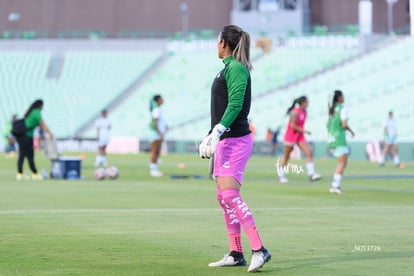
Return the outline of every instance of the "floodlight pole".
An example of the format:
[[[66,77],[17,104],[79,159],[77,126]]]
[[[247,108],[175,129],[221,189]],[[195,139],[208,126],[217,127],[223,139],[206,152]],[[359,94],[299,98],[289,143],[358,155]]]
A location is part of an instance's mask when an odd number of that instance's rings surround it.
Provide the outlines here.
[[[188,4],[184,2],[180,4],[181,17],[182,21],[182,30],[183,34],[187,34],[188,32],[189,27],[188,18]]]
[[[386,0],[387,4],[388,22],[388,33],[391,34],[393,33],[393,5],[399,0]]]
[[[414,0],[410,0],[409,4],[410,8],[410,16],[411,36],[414,37]]]

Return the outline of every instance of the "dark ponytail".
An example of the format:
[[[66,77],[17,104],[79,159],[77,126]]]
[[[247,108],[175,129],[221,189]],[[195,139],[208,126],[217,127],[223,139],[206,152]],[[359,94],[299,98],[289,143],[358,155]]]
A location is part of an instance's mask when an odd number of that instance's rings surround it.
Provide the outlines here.
[[[220,34],[220,39],[224,41],[224,45],[229,47],[233,52],[232,54],[234,59],[245,65],[249,71],[253,68],[250,59],[250,35],[239,27],[235,25],[228,25],[223,28]]]
[[[40,99],[39,99],[34,102],[33,102],[29,108],[26,112],[24,116],[24,118],[27,118],[31,112],[35,109],[39,109],[43,107],[43,101]]]
[[[335,111],[335,109],[340,97],[344,96],[343,95],[342,91],[338,90],[336,90],[335,89],[334,94],[332,101],[332,105],[328,104],[329,116],[333,116]]]
[[[302,96],[294,100],[292,104],[288,109],[286,113],[286,115],[289,115],[294,108],[295,108],[296,104],[297,104],[301,105],[302,103],[307,101],[307,97],[306,96]]]
[[[154,96],[153,97],[150,102],[150,112],[154,111],[153,110],[157,105],[157,101],[162,98],[161,97],[160,95],[156,95]]]

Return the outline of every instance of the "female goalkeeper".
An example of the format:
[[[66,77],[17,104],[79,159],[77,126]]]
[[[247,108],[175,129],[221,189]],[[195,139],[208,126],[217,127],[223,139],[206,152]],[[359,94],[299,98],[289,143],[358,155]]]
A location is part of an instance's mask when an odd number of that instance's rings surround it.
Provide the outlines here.
[[[251,262],[248,271],[252,272],[257,270],[271,259],[271,254],[264,248],[255,225],[252,213],[240,195],[240,188],[242,184],[244,171],[252,149],[252,139],[247,118],[250,110],[251,98],[251,84],[250,71],[252,67],[250,61],[250,35],[237,26],[230,25],[224,27],[218,37],[218,58],[223,59],[224,67],[214,79],[211,91],[211,130],[208,135],[199,146],[199,153],[201,158],[210,158],[214,156],[214,175],[217,183],[216,192],[217,199],[224,212],[224,217],[230,242],[230,251],[223,259],[209,264],[210,267],[235,266],[242,266],[246,265],[241,244],[240,229],[242,227],[247,236],[253,253]]]

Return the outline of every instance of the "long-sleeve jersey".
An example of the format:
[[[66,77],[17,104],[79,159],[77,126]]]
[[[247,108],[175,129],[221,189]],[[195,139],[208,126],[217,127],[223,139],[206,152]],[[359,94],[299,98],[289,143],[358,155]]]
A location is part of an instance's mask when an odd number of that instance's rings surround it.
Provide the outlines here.
[[[248,115],[250,110],[251,100],[251,79],[249,71],[243,64],[235,60],[231,56],[224,59],[225,68],[221,70],[214,80],[212,85],[211,94],[211,128],[212,128],[219,123],[229,129],[222,135],[221,139],[229,137],[240,137],[250,133],[248,121]]]

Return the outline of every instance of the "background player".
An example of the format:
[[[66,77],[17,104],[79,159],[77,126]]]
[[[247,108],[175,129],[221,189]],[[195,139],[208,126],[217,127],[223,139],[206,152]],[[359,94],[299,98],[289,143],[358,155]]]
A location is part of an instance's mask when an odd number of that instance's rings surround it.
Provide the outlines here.
[[[329,190],[332,193],[340,194],[343,192],[341,188],[341,182],[344,171],[347,165],[349,150],[346,139],[346,131],[349,131],[354,138],[354,133],[348,124],[349,115],[347,109],[343,106],[344,101],[344,97],[342,91],[336,90],[333,97],[332,103],[329,107],[329,114],[328,125],[327,123],[329,138],[328,142],[333,155],[337,158],[338,164],[336,168],[335,173],[333,177],[333,181]]]
[[[296,99],[295,99],[291,107],[288,109],[286,114],[290,116],[285,135],[284,140],[285,147],[284,152],[284,156],[282,162],[278,166],[277,170],[279,175],[279,179],[280,183],[287,183],[288,181],[285,175],[289,158],[295,144],[297,144],[301,150],[305,153],[306,157],[306,165],[307,171],[310,181],[315,181],[321,179],[321,175],[315,173],[315,169],[313,161],[313,155],[312,150],[307,142],[304,134],[311,134],[310,131],[305,130],[304,126],[306,121],[307,115],[306,110],[308,106],[308,100],[306,96],[302,96]]]
[[[393,116],[393,112],[389,110],[388,118],[385,123],[384,130],[384,149],[383,153],[381,157],[380,165],[384,167],[388,152],[391,150],[393,157],[393,159],[395,166],[399,167],[400,165],[400,160],[398,155],[397,134],[397,126],[395,118]]]
[[[12,127],[12,123],[17,120],[17,116],[18,115],[14,114],[11,120],[6,122],[5,127],[3,133],[5,148],[6,158],[9,158],[14,157],[17,150],[16,145],[16,140],[14,136],[12,135],[11,131]]]
[[[280,134],[281,130],[281,128],[279,125],[277,128],[273,130],[270,127],[267,132],[267,136],[268,136],[266,140],[270,141],[271,145],[271,151],[270,153],[272,156],[277,154],[278,156],[279,152],[279,143],[278,138]]]
[[[110,135],[111,123],[108,117],[108,113],[107,110],[102,110],[101,115],[101,117],[97,120],[95,124],[97,131],[98,148],[98,152],[96,158],[96,167],[103,166],[107,166],[106,152],[106,148],[108,144],[110,139]]]
[[[155,95],[152,99],[150,103],[151,120],[150,125],[150,143],[151,141],[150,150],[151,151],[150,158],[150,175],[154,177],[161,177],[163,174],[159,171],[158,164],[161,148],[167,128],[166,122],[164,118],[161,106],[164,102],[163,98],[159,95]]]
[[[32,103],[32,104],[27,111],[24,116],[24,121],[27,131],[25,135],[16,138],[19,146],[19,155],[17,163],[17,168],[18,172],[16,178],[18,180],[23,180],[23,167],[24,159],[27,158],[28,160],[29,166],[32,172],[32,180],[41,180],[42,176],[38,172],[34,160],[34,152],[33,137],[34,131],[36,127],[40,126],[44,132],[49,134],[51,138],[53,135],[44,121],[41,114],[41,109],[42,111],[44,105],[42,100],[39,99]]]
[[[251,153],[253,144],[252,136],[247,118],[250,110],[251,98],[251,84],[250,71],[252,67],[250,61],[250,35],[238,27],[233,25],[229,25],[224,27],[218,38],[218,56],[223,60],[225,67],[214,79],[211,92],[211,130],[199,147],[200,158],[210,158],[214,155],[214,169],[213,174],[216,180],[216,197],[224,213],[224,217],[230,242],[230,253],[226,254],[223,259],[209,264],[210,267],[235,266],[242,266],[246,264],[242,250],[240,227],[244,230],[250,243],[253,254],[248,272],[256,271],[272,258],[270,254],[264,247],[258,233],[252,213],[240,195],[240,190],[246,165]]]

